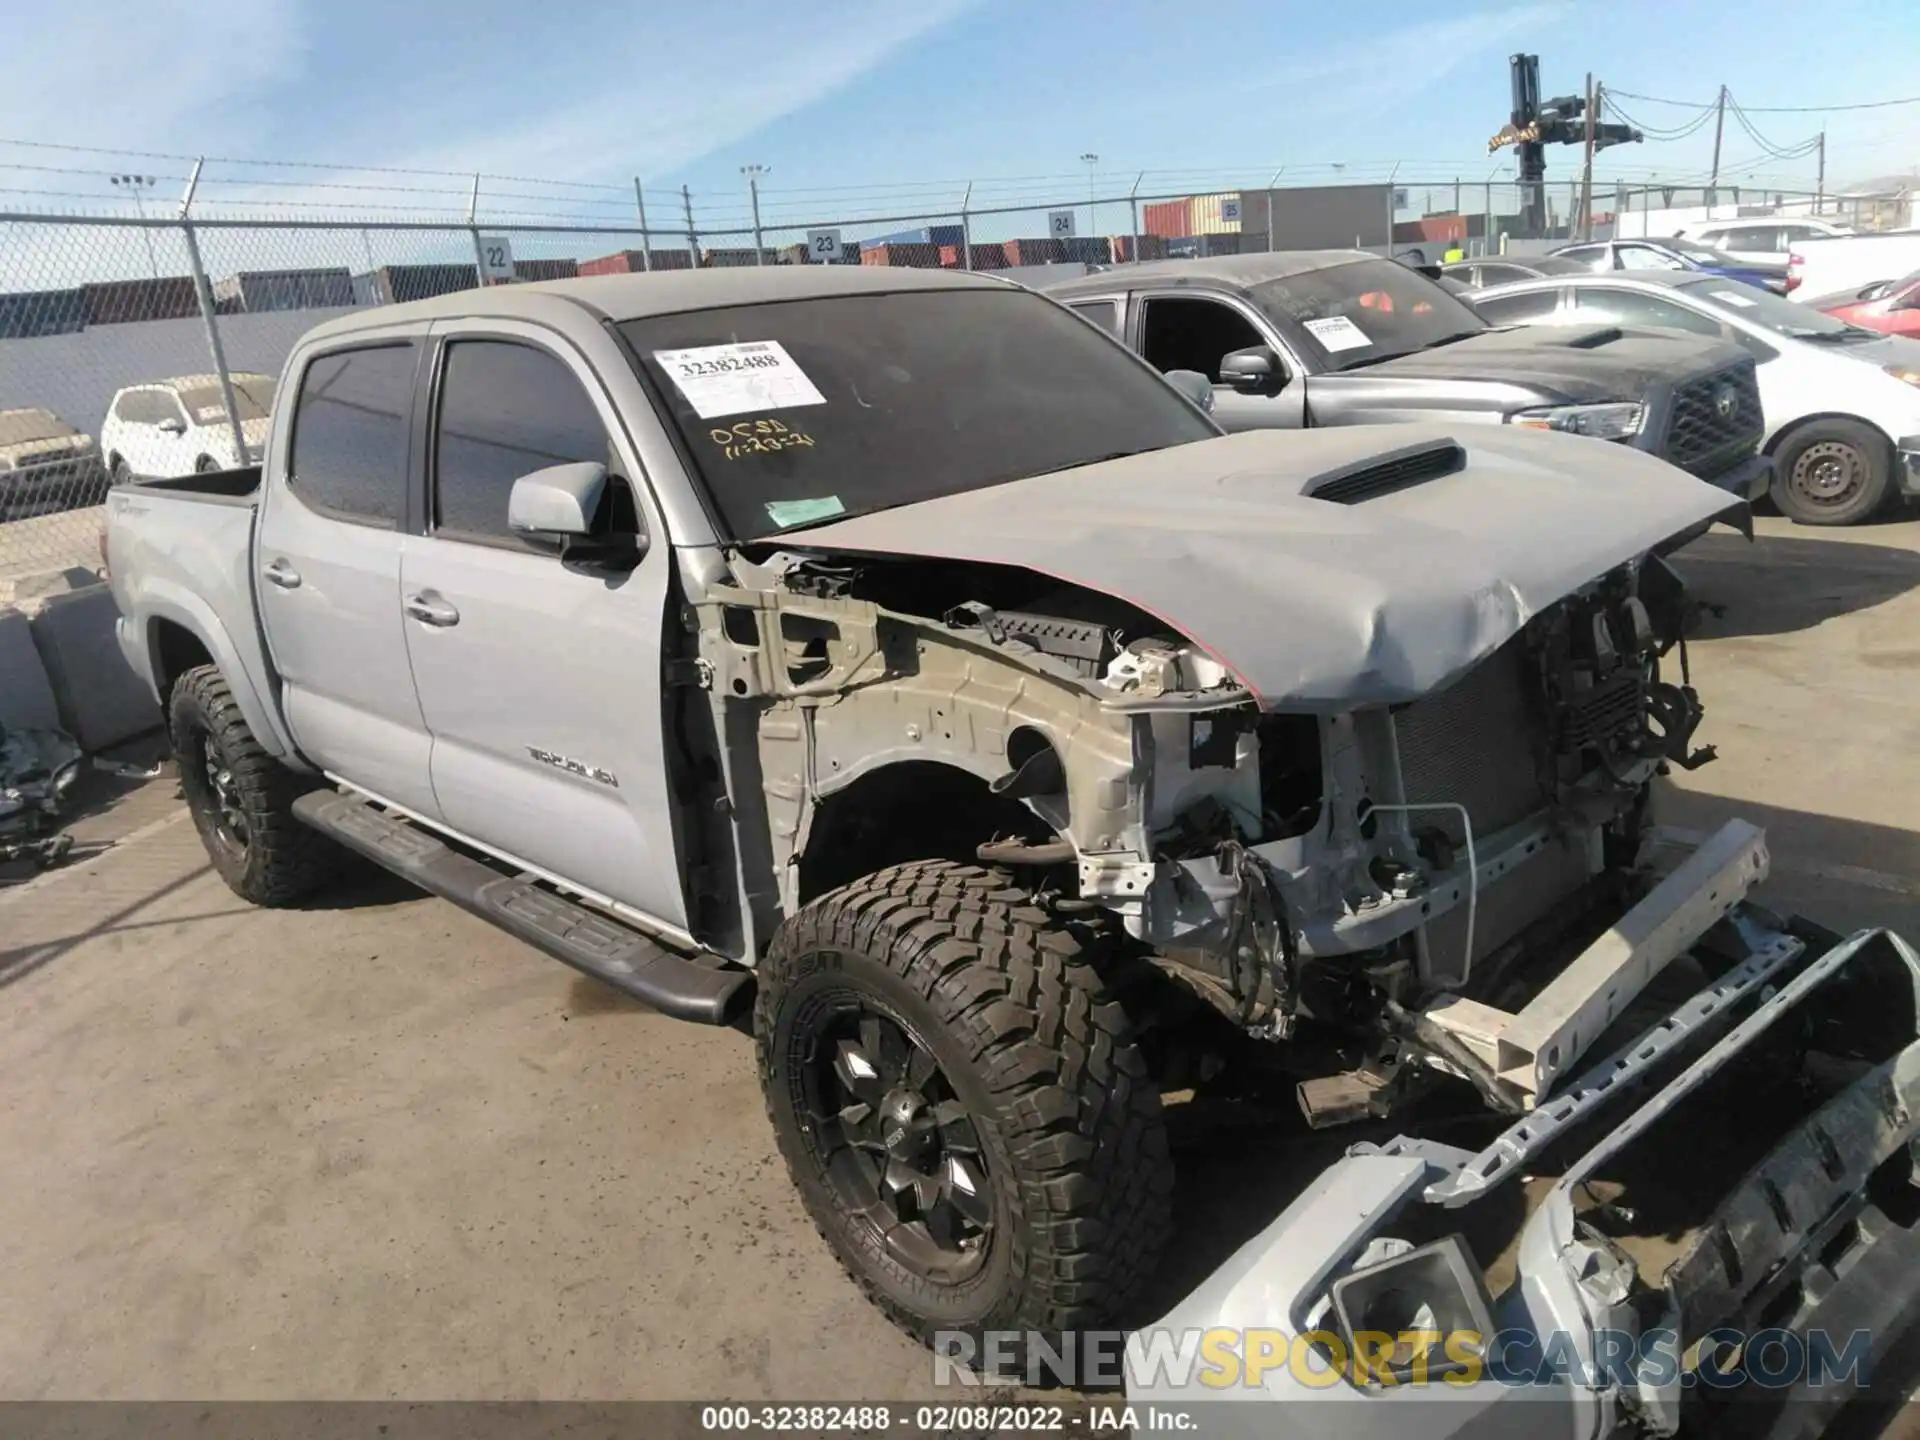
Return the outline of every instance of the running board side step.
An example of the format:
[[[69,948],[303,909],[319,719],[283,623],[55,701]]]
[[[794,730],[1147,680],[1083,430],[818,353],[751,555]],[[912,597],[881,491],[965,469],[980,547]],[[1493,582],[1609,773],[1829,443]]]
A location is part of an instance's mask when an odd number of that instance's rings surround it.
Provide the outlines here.
[[[291,807],[297,819],[412,883],[456,905],[572,967],[677,1019],[715,1025],[730,1024],[751,994],[752,972],[706,964],[669,951],[637,930],[531,882],[504,873],[449,846],[429,832],[354,796],[322,789],[297,798]]]

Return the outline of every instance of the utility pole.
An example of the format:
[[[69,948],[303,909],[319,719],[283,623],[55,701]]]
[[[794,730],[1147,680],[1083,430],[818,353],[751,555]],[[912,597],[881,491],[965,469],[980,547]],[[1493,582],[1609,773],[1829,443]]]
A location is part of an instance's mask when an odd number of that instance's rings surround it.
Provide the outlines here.
[[[640,178],[636,176],[633,181],[637,212],[640,228],[641,251],[643,272],[651,272],[653,267],[652,262],[651,247],[645,208],[644,195]]]
[[[118,174],[109,177],[114,186],[127,189],[132,195],[136,212],[142,222],[141,231],[153,276],[159,278],[159,269],[153,247],[152,234],[145,224],[144,209],[141,198],[143,190],[151,188],[157,183],[157,176],[130,174]]]
[[[1717,202],[1718,177],[1720,170],[1725,109],[1728,96],[1727,86],[1721,84],[1716,104],[1716,118],[1711,173],[1707,201],[1709,208]]]
[[[1601,89],[1596,84],[1590,71],[1586,77],[1585,129],[1582,179],[1580,188],[1581,202],[1581,225],[1579,238],[1590,241],[1592,237],[1592,173],[1595,150],[1596,124],[1600,118]]]
[[[1817,153],[1818,157],[1815,205],[1815,214],[1823,212],[1824,192],[1824,181],[1826,165],[1826,134],[1823,128],[1819,135]]]
[[[1095,190],[1095,170],[1100,158],[1095,152],[1085,152],[1080,155],[1079,160],[1088,167],[1089,187],[1089,209],[1087,235],[1092,236],[1097,233]]]
[[[758,189],[758,178],[769,171],[769,167],[757,164],[747,164],[740,167],[740,172],[748,178],[752,215],[755,262],[756,266],[763,266],[765,262],[760,215]]]

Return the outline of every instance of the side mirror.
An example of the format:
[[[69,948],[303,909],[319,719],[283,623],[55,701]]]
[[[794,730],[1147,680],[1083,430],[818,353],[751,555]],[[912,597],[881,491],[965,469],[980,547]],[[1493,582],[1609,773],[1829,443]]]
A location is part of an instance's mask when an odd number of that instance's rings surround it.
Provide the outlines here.
[[[577,462],[552,466],[526,474],[515,481],[509,494],[508,527],[517,534],[564,538],[589,536],[608,481],[606,466],[592,462]]]
[[[177,437],[183,435],[187,428],[185,422],[177,417],[169,417],[159,420],[157,428],[163,433]]]
[[[1213,386],[1208,377],[1197,371],[1182,369],[1175,369],[1165,372],[1164,379],[1203,411],[1210,414],[1214,406]]]
[[[623,481],[609,477],[606,466],[597,462],[576,462],[547,467],[516,479],[509,494],[508,529],[534,540],[561,541],[561,556],[566,561],[615,569],[631,569],[645,555],[645,540],[631,494]]]
[[[1256,346],[1228,353],[1220,362],[1221,383],[1242,394],[1276,394],[1284,386],[1285,378],[1278,356],[1269,346]]]

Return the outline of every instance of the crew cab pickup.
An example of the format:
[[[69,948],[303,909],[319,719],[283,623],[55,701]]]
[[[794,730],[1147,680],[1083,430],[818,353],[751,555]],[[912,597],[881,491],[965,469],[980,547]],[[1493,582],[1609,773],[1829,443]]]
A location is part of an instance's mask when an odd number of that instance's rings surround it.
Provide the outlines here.
[[[613,277],[474,290],[329,321],[290,353],[260,468],[117,487],[107,507],[107,552],[126,658],[164,700],[186,799],[216,870],[249,901],[296,906],[356,852],[672,1016],[726,1023],[751,1003],[757,1062],[774,1134],[804,1202],[853,1280],[909,1334],[1037,1364],[1078,1335],[1132,1317],[1173,1230],[1172,1169],[1162,1093],[1289,1074],[1313,1126],[1406,1118],[1400,1142],[1346,1159],[1176,1311],[1176,1320],[1346,1334],[1438,1317],[1462,1334],[1491,1315],[1592,1348],[1604,1332],[1740,1324],[1849,1247],[1910,1254],[1912,1213],[1882,1191],[1911,1177],[1920,957],[1881,931],[1837,943],[1746,903],[1766,864],[1761,834],[1738,821],[1696,848],[1662,846],[1647,810],[1654,775],[1711,758],[1679,659],[1685,603],[1677,573],[1650,550],[1727,510],[1728,495],[1638,451],[1508,427],[1422,425],[1227,435],[1144,362],[1043,296],[983,275],[818,266]],[[1668,1424],[1655,1376],[1542,1388],[1566,1433]],[[1377,1434],[1418,1433],[1413,1408],[1376,1409],[1365,1377],[1335,1379]],[[1669,1146],[1738,1115],[1740,1147],[1695,1151],[1674,1185]],[[1476,1417],[1520,1394],[1488,1374],[1449,1375]],[[1143,1400],[1168,1394],[1167,1375],[1135,1374]]]
[[[1226,429],[1295,428],[1419,420],[1557,430],[1621,443],[1662,457],[1742,499],[1757,499],[1769,488],[1771,464],[1759,451],[1763,431],[1754,360],[1736,345],[1689,336],[1597,326],[1549,331],[1494,327],[1445,287],[1411,267],[1356,251],[1301,251],[1127,265],[1050,285],[1045,292],[1123,340],[1159,369],[1198,372],[1213,382],[1213,415]]]

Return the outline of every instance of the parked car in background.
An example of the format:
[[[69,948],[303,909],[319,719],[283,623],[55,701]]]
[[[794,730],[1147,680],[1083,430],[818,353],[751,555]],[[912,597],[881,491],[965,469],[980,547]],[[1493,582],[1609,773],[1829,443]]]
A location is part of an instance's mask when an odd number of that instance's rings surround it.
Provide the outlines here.
[[[1463,282],[1470,289],[1481,289],[1497,284],[1554,275],[1590,273],[1592,267],[1589,261],[1546,255],[1521,257],[1501,255],[1450,263],[1441,267],[1441,275]]]
[[[1920,338],[1920,270],[1898,280],[1882,281],[1850,291],[1805,300],[1806,305],[1845,322],[1890,335]]]
[[[92,437],[76,430],[51,411],[36,407],[0,411],[0,522],[100,504],[104,499],[108,480]]]
[[[1691,272],[1651,272],[1544,279],[1498,287],[1475,296],[1476,309],[1495,323],[1651,326],[1734,341],[1749,350],[1757,361],[1760,399],[1765,419],[1764,450],[1774,458],[1773,497],[1782,512],[1807,525],[1845,525],[1865,520],[1895,496],[1920,494],[1920,341],[1882,336],[1774,295]]]
[[[1556,257],[1583,262],[1593,272],[1625,271],[1634,272],[1691,271],[1727,278],[1784,294],[1794,286],[1785,265],[1748,263],[1690,240],[1674,239],[1662,241],[1626,240],[1583,243],[1562,247],[1550,253]]]
[[[1851,227],[1811,217],[1781,217],[1777,216],[1699,222],[1682,228],[1675,236],[1713,249],[1738,261],[1770,267],[1787,267],[1792,250],[1805,241],[1853,234]]]
[[[1283,252],[1135,265],[1055,283],[1044,291],[1128,344],[1162,372],[1197,372],[1213,383],[1212,415],[1227,430],[1322,427],[1422,419],[1557,430],[1620,442],[1655,454],[1746,500],[1766,493],[1770,464],[1758,452],[1762,426],[1752,359],[1733,345],[1666,334],[1547,334],[1523,329],[1495,330],[1459,297],[1414,269],[1358,250]],[[1709,398],[1729,385],[1749,401],[1725,418],[1713,414]],[[1704,405],[1706,425],[1679,425]]]
[[[164,478],[235,468],[257,461],[262,453],[276,381],[272,376],[238,371],[231,376],[235,402],[239,409],[245,454],[239,454],[218,376],[208,374],[184,376],[126,387],[115,395],[101,430],[100,448],[116,484],[135,477]]]
[[[1794,281],[1795,299],[1824,298],[1849,289],[1855,290],[1920,271],[1920,231],[1908,230],[1810,240],[1795,247],[1789,261],[1789,272]]]

